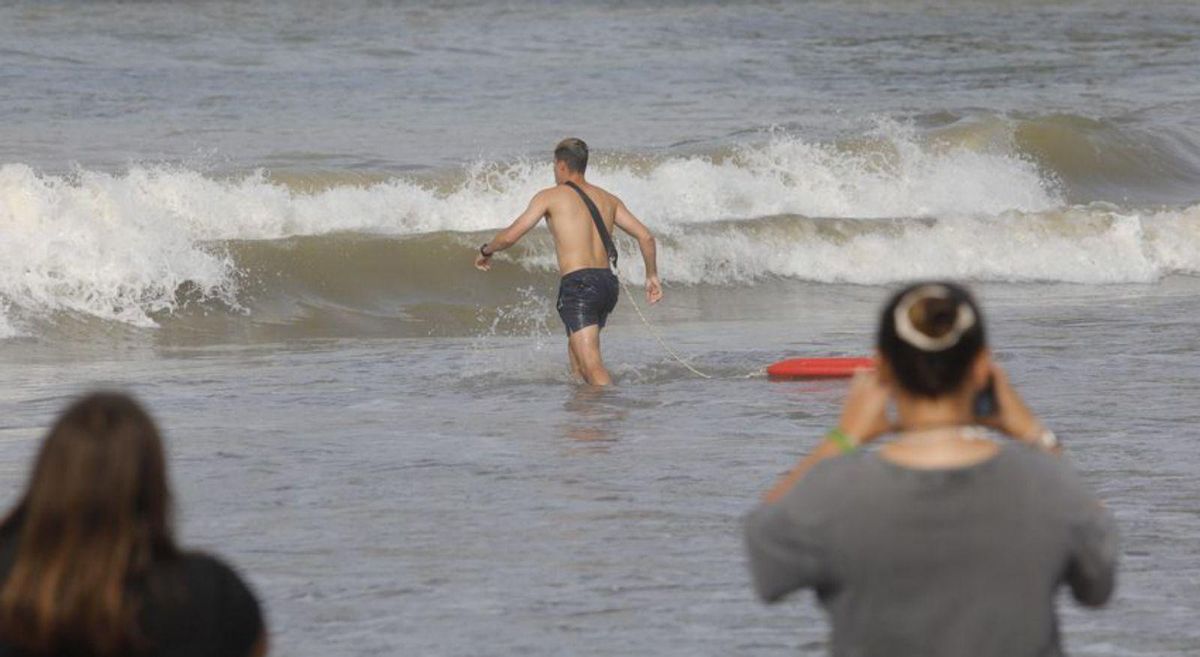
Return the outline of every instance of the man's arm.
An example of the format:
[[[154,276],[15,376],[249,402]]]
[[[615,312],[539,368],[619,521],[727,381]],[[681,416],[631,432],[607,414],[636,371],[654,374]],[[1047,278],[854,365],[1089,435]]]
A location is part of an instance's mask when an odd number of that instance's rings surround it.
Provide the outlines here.
[[[489,270],[491,265],[491,256],[496,252],[509,248],[517,242],[543,218],[549,211],[548,191],[544,190],[535,195],[531,200],[526,210],[508,227],[501,231],[491,240],[484,244],[475,261],[475,266],[479,269],[485,271]]]
[[[655,239],[648,229],[627,209],[623,202],[617,199],[617,206],[615,216],[615,224],[637,240],[643,257],[646,275],[646,300],[652,304],[657,303],[663,295],[657,271],[656,258],[656,243]]]

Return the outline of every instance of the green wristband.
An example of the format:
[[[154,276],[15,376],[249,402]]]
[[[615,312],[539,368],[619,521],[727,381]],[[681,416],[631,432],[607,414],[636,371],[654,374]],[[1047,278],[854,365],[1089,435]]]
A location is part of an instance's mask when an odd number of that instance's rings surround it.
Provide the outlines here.
[[[835,428],[826,434],[826,438],[835,444],[841,449],[843,453],[849,453],[857,450],[857,442],[848,436],[839,429]]]

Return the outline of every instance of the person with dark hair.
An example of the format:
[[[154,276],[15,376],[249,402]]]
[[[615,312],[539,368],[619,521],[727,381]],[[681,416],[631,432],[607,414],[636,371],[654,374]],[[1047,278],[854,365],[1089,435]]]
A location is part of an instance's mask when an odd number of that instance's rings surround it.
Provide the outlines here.
[[[231,569],[213,557],[181,551],[175,541],[171,524],[172,504],[163,446],[155,423],[131,397],[116,393],[94,393],[74,403],[60,417],[44,439],[26,490],[0,527],[0,656],[35,657],[65,655],[84,657],[202,655],[241,657],[266,654],[266,635],[259,605],[250,590]]]
[[[561,278],[556,307],[568,334],[568,353],[572,374],[593,385],[609,385],[611,378],[603,363],[600,350],[600,331],[617,303],[619,284],[615,272],[617,252],[611,236],[615,226],[637,239],[644,261],[646,299],[650,304],[658,303],[663,294],[657,271],[655,239],[646,227],[630,212],[619,198],[585,179],[589,153],[587,145],[580,139],[568,138],[559,143],[554,152],[555,186],[538,192],[525,210],[510,226],[482,245],[474,265],[483,272],[489,270],[494,253],[509,248],[545,217],[554,241]]]
[[[746,517],[745,532],[755,589],[763,600],[772,603],[799,589],[812,588],[832,620],[831,654],[861,657],[1049,657],[1062,654],[1055,608],[1056,589],[1065,583],[1082,605],[1101,606],[1114,589],[1117,553],[1114,520],[1062,458],[1058,440],[1030,410],[987,350],[982,313],[966,289],[950,283],[923,283],[904,288],[886,304],[879,326],[876,369],[855,375],[838,425],[767,494],[764,503]],[[1006,442],[990,440],[978,427],[987,426],[1013,439]],[[889,433],[893,438],[872,452],[862,449]],[[889,403],[895,406],[895,420],[888,418]]]

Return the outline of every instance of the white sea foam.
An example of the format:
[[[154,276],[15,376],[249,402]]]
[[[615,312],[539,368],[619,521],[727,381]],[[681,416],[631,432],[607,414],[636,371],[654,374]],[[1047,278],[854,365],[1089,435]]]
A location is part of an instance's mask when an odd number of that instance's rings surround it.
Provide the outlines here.
[[[748,230],[747,222],[729,224],[712,231],[698,231],[662,245],[659,268],[675,282],[736,285],[777,277],[834,283],[876,284],[925,278],[1020,282],[1054,281],[1089,284],[1148,283],[1171,274],[1200,274],[1200,205],[1184,211],[1134,214],[1084,207],[1036,214],[1010,213],[991,218],[955,217],[924,221],[870,222],[847,232],[816,230],[810,222],[785,231]],[[628,252],[622,261],[625,274],[640,281],[644,274],[635,252]],[[532,267],[547,268],[551,263],[541,259],[527,263]]]
[[[228,296],[236,286],[236,266],[227,258],[211,251],[196,240],[192,229],[155,202],[163,190],[142,170],[120,178],[85,171],[70,179],[40,176],[23,165],[0,166],[0,296],[9,305],[33,312],[63,310],[140,325],[152,325],[150,314],[174,310],[178,290],[187,284],[210,296]]]
[[[1037,211],[1052,208],[1059,200],[1030,162],[1003,153],[929,149],[904,127],[885,125],[874,136],[880,146],[852,152],[781,135],[762,146],[741,148],[725,158],[676,157],[644,166],[595,164],[590,174],[596,183],[614,188],[648,222],[661,226],[782,214],[831,217],[941,216],[947,214],[989,215],[1012,210]],[[343,185],[313,194],[297,193],[259,173],[232,180],[212,179],[192,170],[164,167],[135,167],[121,176],[85,171],[69,177],[39,176],[21,165],[6,165],[3,204],[10,205],[31,193],[65,213],[107,216],[114,224],[165,223],[192,239],[266,239],[347,231],[407,234],[437,231],[473,231],[499,227],[521,211],[532,193],[551,184],[551,169],[547,163],[520,162],[507,165],[479,164],[468,169],[461,183],[446,193],[401,178],[368,186]]]
[[[1060,212],[1061,198],[1032,163],[1009,154],[982,149],[929,147],[904,128],[885,124],[857,148],[836,148],[785,135],[717,157],[675,157],[649,162],[595,162],[591,178],[621,194],[631,208],[664,237],[663,271],[671,281],[736,285],[774,276],[872,283],[932,275],[994,280],[1055,280],[1099,283],[1152,280],[1167,273],[1197,271],[1198,211],[1147,216],[1081,210]],[[0,165],[0,298],[8,304],[0,330],[12,330],[12,316],[67,311],[139,325],[153,325],[153,315],[177,309],[180,288],[235,304],[240,269],[219,244],[224,240],[266,240],[349,231],[390,235],[491,230],[510,221],[535,191],[551,182],[548,164],[520,162],[506,165],[482,164],[466,169],[461,182],[447,190],[401,178],[369,185],[338,185],[311,194],[294,190],[259,173],[232,179],[215,178],[184,168],[136,166],[121,175],[83,170],[65,176],[43,175],[21,164]],[[890,229],[876,222],[838,237],[810,228],[825,220],[866,220],[904,218]],[[778,215],[814,217],[807,231],[757,231],[757,219]],[[534,255],[524,262],[531,267],[547,267],[549,258]],[[639,277],[637,257],[626,257],[633,274]]]
[[[16,337],[22,334],[11,322],[8,317],[8,304],[0,301],[0,340]]]
[[[906,127],[885,123],[857,150],[834,148],[782,135],[763,147],[739,149],[732,157],[719,163],[700,158],[671,159],[654,166],[647,175],[624,169],[598,172],[597,180],[617,190],[629,206],[657,224],[678,225],[714,220],[792,214],[814,217],[871,218],[897,217],[988,216],[1008,211],[1037,212],[1058,206],[1060,198],[1032,163],[1008,153],[962,149],[934,149],[925,145]]]

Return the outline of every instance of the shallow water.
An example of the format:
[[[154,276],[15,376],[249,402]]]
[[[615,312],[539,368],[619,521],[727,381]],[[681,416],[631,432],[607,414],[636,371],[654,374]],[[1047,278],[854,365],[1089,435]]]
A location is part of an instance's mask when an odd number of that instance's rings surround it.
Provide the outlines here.
[[[866,353],[886,290],[913,277],[951,277],[976,283],[998,355],[1118,517],[1124,538],[1119,590],[1108,609],[1085,613],[1063,598],[1063,627],[1069,654],[1164,656],[1200,652],[1200,601],[1197,420],[1200,280],[1200,10],[1193,2],[1067,2],[553,3],[8,3],[0,6],[0,402],[0,502],[18,494],[41,432],[71,396],[98,385],[130,389],[147,401],[167,431],[185,541],[229,556],[263,596],[279,655],[823,655],[827,628],[810,595],[767,609],[752,598],[737,523],[762,491],[836,420],[842,383],[768,382],[762,368],[783,356]],[[596,394],[568,382],[548,235],[540,229],[485,276],[469,268],[472,250],[550,181],[546,150],[568,132],[592,143],[591,178],[616,192],[659,235],[667,301],[647,313],[667,341],[715,378],[703,381],[666,357],[624,297],[603,339],[619,388]],[[626,280],[637,287],[643,272],[625,242]]]
[[[1,488],[15,491],[42,426],[71,395],[95,383],[131,388],[147,400],[167,427],[186,540],[221,551],[244,569],[267,602],[279,654],[660,654],[822,654],[826,627],[809,594],[770,610],[753,600],[743,560],[738,520],[763,490],[835,421],[842,383],[771,382],[757,373],[771,359],[790,353],[860,353],[867,349],[878,289],[807,285],[742,301],[741,315],[717,322],[682,319],[662,327],[674,344],[718,378],[705,382],[667,361],[625,304],[604,339],[621,386],[599,393],[565,383],[559,336],[311,341],[243,346],[178,347],[144,344],[62,353],[48,344],[6,345],[2,350],[6,416]],[[1158,285],[1097,289],[1072,286],[986,286],[981,290],[997,351],[1036,410],[1060,433],[1074,460],[1116,513],[1124,535],[1119,591],[1107,610],[1084,613],[1063,602],[1066,643],[1074,655],[1176,655],[1200,645],[1194,619],[1200,592],[1194,541],[1200,522],[1194,501],[1200,463],[1194,444],[1197,334],[1191,325],[1200,290],[1195,279],[1173,279]]]

